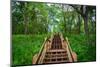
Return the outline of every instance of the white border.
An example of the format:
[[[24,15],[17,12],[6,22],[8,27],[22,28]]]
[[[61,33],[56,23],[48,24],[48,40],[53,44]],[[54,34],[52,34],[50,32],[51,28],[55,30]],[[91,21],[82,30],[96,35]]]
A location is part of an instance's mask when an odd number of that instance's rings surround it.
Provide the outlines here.
[[[96,5],[96,2],[98,1],[92,0],[13,0],[16,1],[30,1],[43,2],[48,2],[61,3],[74,4],[79,4],[92,5]]]
[[[0,0],[0,67],[10,67],[10,0]],[[100,3],[99,5],[100,1],[100,0],[38,0],[36,1],[48,2],[52,2],[50,1],[57,3],[55,2],[60,3],[64,3],[62,2],[69,4],[79,4],[92,5],[96,5],[97,7],[97,15],[96,13],[97,17],[97,23],[96,21],[97,25],[97,36],[96,34],[97,38],[96,37],[97,41],[97,45],[96,43],[97,47],[97,61],[95,62],[91,62],[77,63],[62,64],[45,65],[37,65],[40,67],[45,67],[49,66],[47,67],[53,67],[51,66],[55,67],[53,66],[58,67],[56,66],[61,67],[67,67],[65,66],[70,67],[76,67],[74,66],[81,67],[90,67],[88,66],[93,67],[99,67],[100,61],[100,42],[99,44],[100,40],[100,29],[99,31],[100,27],[99,24],[100,26]],[[28,0],[29,1],[35,1],[33,0]],[[26,0],[24,0],[24,1],[28,1]],[[33,66],[36,67],[38,66]]]
[[[10,0],[0,0],[0,67],[10,66]]]

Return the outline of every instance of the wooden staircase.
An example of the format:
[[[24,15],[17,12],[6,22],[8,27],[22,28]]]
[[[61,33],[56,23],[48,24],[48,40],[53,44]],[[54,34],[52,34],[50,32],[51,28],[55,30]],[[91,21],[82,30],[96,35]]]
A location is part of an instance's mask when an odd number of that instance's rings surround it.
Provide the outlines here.
[[[77,57],[76,53],[72,51],[67,38],[66,41],[61,34],[55,34],[50,37],[51,38],[45,39],[45,40],[42,47],[41,48],[40,52],[34,56],[33,57],[33,64],[48,64],[57,63],[61,63],[76,62],[77,61]]]

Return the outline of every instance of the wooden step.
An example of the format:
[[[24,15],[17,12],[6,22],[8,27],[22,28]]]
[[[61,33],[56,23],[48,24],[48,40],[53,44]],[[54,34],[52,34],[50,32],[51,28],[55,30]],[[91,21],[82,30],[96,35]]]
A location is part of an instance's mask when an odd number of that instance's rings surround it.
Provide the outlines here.
[[[63,57],[61,56],[66,57],[67,57],[67,54],[54,54],[56,55],[50,54],[46,54],[45,56],[46,58],[50,58],[53,57],[51,58],[59,57]]]
[[[52,50],[47,50],[47,52],[66,52],[66,50],[62,49],[57,50],[59,49],[54,49]]]
[[[60,63],[65,62],[69,62],[68,58],[62,57],[64,58],[57,58],[53,59],[55,58],[49,59],[44,59],[43,63],[45,64],[48,63]]]
[[[67,55],[67,51],[66,51],[62,49],[60,50],[48,50],[45,55],[45,57],[43,61],[44,64],[49,63],[57,63],[68,62],[69,60]]]

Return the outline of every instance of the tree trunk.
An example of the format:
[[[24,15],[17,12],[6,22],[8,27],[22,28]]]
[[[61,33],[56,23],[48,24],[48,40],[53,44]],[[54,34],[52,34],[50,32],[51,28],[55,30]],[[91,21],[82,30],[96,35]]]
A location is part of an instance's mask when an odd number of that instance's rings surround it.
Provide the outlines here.
[[[24,25],[25,31],[24,29],[24,34],[27,34],[28,32],[28,19],[26,11],[27,12],[26,6],[27,8],[27,3],[23,4],[25,5],[24,13],[23,17],[24,15]]]
[[[89,21],[91,22],[91,32],[93,35],[94,32],[94,27],[95,29],[94,25],[94,22],[93,21]]]
[[[24,34],[27,34],[28,30],[28,24],[27,17],[28,16],[24,15]]]
[[[62,5],[62,10],[63,16],[64,28],[65,34],[67,30],[66,27],[66,19],[64,9],[64,5]]]
[[[72,19],[73,18],[69,19],[69,34],[71,34],[71,29],[72,23]]]
[[[85,34],[88,34],[89,33],[88,24],[88,15],[86,14],[83,19],[84,19],[84,26]]]
[[[78,25],[78,32],[80,35],[80,31],[81,23],[81,18],[79,14],[78,16],[78,22],[77,27]]]
[[[88,13],[87,6],[83,6],[83,12],[82,16],[83,14],[84,26],[84,30],[86,35],[90,34],[89,33],[88,24]]]

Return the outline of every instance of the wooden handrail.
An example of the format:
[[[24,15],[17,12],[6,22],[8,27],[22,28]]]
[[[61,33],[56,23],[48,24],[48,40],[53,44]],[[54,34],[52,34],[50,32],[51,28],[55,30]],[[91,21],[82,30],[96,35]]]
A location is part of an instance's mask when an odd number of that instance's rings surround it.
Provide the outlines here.
[[[69,51],[71,55],[73,63],[75,61],[72,54],[73,53],[70,45],[68,41],[68,40],[67,36],[66,39]]]
[[[65,45],[63,48],[67,50],[67,52],[68,50],[70,55],[68,56],[71,57],[70,60],[71,62],[75,62],[77,60],[74,59],[73,52],[70,45],[67,37],[64,39],[63,40],[63,35],[61,33],[60,36],[62,40],[62,45]],[[63,43],[64,42],[66,43]]]
[[[38,55],[38,57],[36,61],[36,63],[37,65],[40,58],[44,48],[47,38],[45,38],[45,40],[42,46]]]

